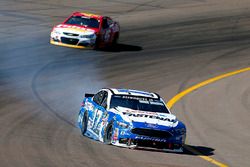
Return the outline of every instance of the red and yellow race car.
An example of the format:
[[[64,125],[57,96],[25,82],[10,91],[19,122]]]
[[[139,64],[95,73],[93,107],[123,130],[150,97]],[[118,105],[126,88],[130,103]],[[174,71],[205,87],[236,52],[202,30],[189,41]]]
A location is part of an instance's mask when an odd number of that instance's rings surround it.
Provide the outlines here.
[[[53,27],[50,37],[50,43],[56,45],[71,47],[76,48],[84,48],[88,47],[96,49],[114,45],[116,44],[119,38],[120,27],[118,22],[114,21],[110,17],[92,14],[87,13],[75,12],[62,23]]]

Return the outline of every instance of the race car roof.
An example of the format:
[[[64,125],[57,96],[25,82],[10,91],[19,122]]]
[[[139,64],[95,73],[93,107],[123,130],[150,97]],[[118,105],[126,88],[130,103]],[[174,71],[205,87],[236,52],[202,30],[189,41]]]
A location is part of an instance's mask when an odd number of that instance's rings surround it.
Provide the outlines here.
[[[99,19],[103,16],[99,15],[90,13],[80,12],[74,12],[73,15],[76,16],[83,16],[97,19]]]
[[[120,95],[125,95],[140,96],[145,97],[158,99],[159,97],[159,95],[155,93],[152,93],[138,90],[128,89],[119,89],[111,88],[108,90],[111,90],[113,94]]]

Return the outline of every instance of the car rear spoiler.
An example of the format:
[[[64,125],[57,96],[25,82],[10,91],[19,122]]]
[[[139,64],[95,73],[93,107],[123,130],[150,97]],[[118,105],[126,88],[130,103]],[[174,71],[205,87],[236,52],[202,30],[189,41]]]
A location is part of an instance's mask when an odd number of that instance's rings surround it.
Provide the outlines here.
[[[89,97],[93,97],[95,95],[93,94],[85,93],[85,97],[88,98]]]

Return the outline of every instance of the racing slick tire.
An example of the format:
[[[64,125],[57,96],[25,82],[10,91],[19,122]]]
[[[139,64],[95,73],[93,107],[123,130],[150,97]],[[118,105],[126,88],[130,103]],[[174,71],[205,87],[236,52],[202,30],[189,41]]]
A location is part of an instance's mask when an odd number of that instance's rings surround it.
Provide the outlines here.
[[[96,50],[100,49],[100,38],[101,37],[97,36],[96,41],[94,45],[93,49]]]
[[[110,145],[111,143],[112,138],[113,134],[113,123],[111,123],[107,125],[106,130],[104,136],[104,143]]]
[[[81,128],[81,132],[83,136],[86,132],[87,130],[88,121],[87,116],[85,113],[82,119],[81,126],[82,124]]]

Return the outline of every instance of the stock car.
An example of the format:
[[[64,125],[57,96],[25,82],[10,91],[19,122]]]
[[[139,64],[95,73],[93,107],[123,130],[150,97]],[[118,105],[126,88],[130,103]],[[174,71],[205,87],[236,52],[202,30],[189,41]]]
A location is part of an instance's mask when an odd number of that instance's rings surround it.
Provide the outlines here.
[[[76,48],[96,48],[96,49],[105,47],[110,46],[114,46],[117,42],[119,38],[120,27],[118,22],[114,21],[110,17],[93,14],[88,13],[74,12],[62,23],[53,27],[50,36],[50,43],[56,45],[71,47]]]
[[[95,94],[85,94],[78,117],[78,125],[83,135],[102,142],[113,145],[123,147],[132,148],[136,149],[137,148],[160,149],[167,151],[182,152],[186,136],[186,126],[172,114],[166,106],[162,98],[157,94],[138,90],[124,89],[104,88]]]

